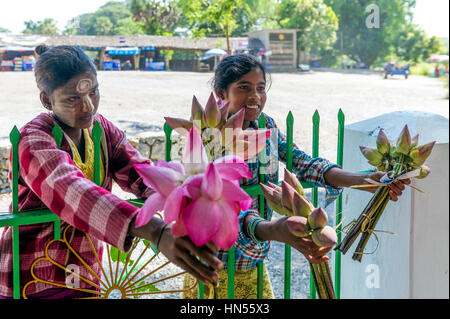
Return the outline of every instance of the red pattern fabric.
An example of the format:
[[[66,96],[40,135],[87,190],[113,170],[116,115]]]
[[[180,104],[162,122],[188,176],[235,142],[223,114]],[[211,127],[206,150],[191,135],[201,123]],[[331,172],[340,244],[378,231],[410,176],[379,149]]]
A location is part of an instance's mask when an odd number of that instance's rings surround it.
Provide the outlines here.
[[[132,239],[127,234],[130,223],[140,209],[110,193],[114,181],[124,190],[134,194],[140,198],[149,196],[152,191],[143,184],[142,179],[132,167],[137,163],[150,163],[150,160],[143,157],[127,142],[126,135],[100,114],[96,116],[104,131],[105,146],[102,150],[102,157],[105,167],[105,179],[101,188],[85,177],[72,161],[72,151],[65,137],[59,150],[51,133],[56,122],[50,113],[42,113],[23,127],[19,144],[19,211],[47,207],[61,218],[61,233],[70,224],[77,229],[71,245],[92,267],[96,273],[100,275],[100,266],[97,262],[84,233],[89,234],[97,251],[102,251],[102,241],[112,245],[123,251],[130,250]],[[33,225],[21,226],[19,230],[20,248],[20,274],[21,286],[31,280],[30,268],[34,260],[44,256],[45,247],[54,238],[53,223],[42,223]],[[0,240],[0,295],[8,297],[13,296],[12,233],[12,228],[6,227]],[[35,266],[35,272],[40,278],[65,284],[65,273],[49,263],[42,263]],[[65,263],[67,248],[60,242],[56,242],[49,248],[49,254],[58,262]],[[89,280],[96,280],[71,253],[68,264],[80,265],[80,270]],[[27,290],[27,294],[34,294],[49,288],[49,285],[37,284]],[[81,283],[81,288],[90,286],[87,284]]]

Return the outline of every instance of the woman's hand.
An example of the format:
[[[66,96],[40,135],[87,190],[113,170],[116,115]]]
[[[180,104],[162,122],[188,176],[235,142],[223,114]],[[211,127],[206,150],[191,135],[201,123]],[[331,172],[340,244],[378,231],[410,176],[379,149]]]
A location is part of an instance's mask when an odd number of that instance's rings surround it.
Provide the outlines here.
[[[400,180],[396,180],[389,184],[390,192],[389,190],[390,197],[392,201],[397,201],[398,197],[402,195],[403,190],[405,190],[405,185],[407,185],[411,183],[411,179],[404,179]],[[369,178],[375,181],[379,182],[382,177],[387,173],[384,172],[379,171],[371,173],[370,173],[366,175],[366,178]],[[365,190],[370,192],[373,193],[377,190],[377,187],[372,187],[368,188],[361,188],[361,190]],[[368,182],[364,181],[364,184],[371,184]]]
[[[221,269],[223,265],[219,259],[215,257],[214,253],[217,252],[218,248],[212,241],[203,246],[198,247],[192,242],[188,236],[182,237],[175,237],[172,233],[170,224],[163,231],[159,245],[159,249],[170,261],[188,272],[199,280],[206,283],[217,282],[219,278],[216,271]],[[202,263],[199,258],[207,264]]]
[[[259,223],[256,229],[257,237],[266,240],[275,240],[289,245],[301,252],[310,263],[322,263],[328,261],[329,257],[325,255],[330,251],[332,247],[319,247],[313,242],[310,236],[306,237],[298,237],[292,234],[286,223],[289,218],[290,217],[284,216],[276,220],[269,222],[263,222]]]
[[[129,232],[130,236],[142,238],[149,240],[158,245],[158,250],[161,252],[173,263],[189,273],[199,280],[208,283],[218,281],[218,275],[217,271],[223,267],[223,263],[213,254],[219,249],[212,241],[203,246],[199,247],[195,246],[193,242],[187,236],[183,237],[176,237],[172,234],[171,225],[164,226],[163,221],[157,217],[153,217],[146,225],[136,228],[133,221],[130,226]],[[207,265],[201,262],[198,258],[205,262]]]

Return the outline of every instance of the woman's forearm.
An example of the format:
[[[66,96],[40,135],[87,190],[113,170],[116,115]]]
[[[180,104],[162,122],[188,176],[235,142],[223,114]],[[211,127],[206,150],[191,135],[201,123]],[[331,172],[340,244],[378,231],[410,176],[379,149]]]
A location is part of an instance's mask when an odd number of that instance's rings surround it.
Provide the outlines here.
[[[333,167],[326,172],[324,176],[325,180],[328,185],[334,186],[345,187],[349,187],[353,185],[360,185],[365,183],[364,180],[367,176],[367,174],[361,174],[357,173],[349,172],[337,167]]]

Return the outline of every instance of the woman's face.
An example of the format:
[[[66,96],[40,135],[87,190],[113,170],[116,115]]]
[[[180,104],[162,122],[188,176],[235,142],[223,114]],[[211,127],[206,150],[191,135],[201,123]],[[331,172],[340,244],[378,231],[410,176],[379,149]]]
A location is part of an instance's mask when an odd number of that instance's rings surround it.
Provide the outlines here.
[[[77,129],[89,128],[92,124],[98,108],[100,96],[98,89],[98,83],[95,75],[91,73],[85,73],[74,77],[68,81],[65,85],[54,90],[49,100],[49,104],[44,103],[46,108],[53,111],[54,115],[62,122],[70,128],[79,128]],[[41,100],[43,100],[42,94],[46,94],[41,92]]]
[[[222,90],[217,90],[216,93],[225,103],[230,101],[229,112],[235,113],[244,108],[245,110],[245,121],[250,122],[258,119],[266,103],[266,82],[262,70],[259,68],[255,68],[243,76],[238,80],[229,85],[226,91]]]

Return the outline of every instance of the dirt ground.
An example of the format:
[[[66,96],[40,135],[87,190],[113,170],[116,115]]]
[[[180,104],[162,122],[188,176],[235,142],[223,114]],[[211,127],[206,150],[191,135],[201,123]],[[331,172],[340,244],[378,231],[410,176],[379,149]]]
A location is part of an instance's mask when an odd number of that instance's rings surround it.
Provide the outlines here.
[[[317,108],[320,115],[320,155],[332,161],[336,161],[337,125],[337,113],[340,107],[345,115],[346,124],[356,122],[393,111],[412,110],[436,113],[449,118],[448,100],[443,98],[446,94],[441,81],[432,78],[412,76],[406,80],[402,77],[398,76],[384,80],[380,75],[371,73],[355,74],[347,74],[339,72],[311,72],[306,74],[298,73],[272,73],[272,85],[269,91],[265,111],[274,118],[281,129],[285,129],[285,119],[290,110],[294,116],[294,142],[307,153],[311,153],[312,125],[312,116]],[[192,96],[196,95],[201,103],[205,103],[211,91],[209,82],[214,74],[210,73],[177,72],[107,71],[100,71],[98,75],[101,97],[99,112],[106,116],[119,127],[126,130],[127,135],[131,136],[161,129],[165,116],[182,117],[189,118]],[[44,110],[39,101],[38,92],[32,72],[0,72],[0,109],[2,113],[0,120],[0,145],[9,144],[8,135],[14,124],[20,127]]]

